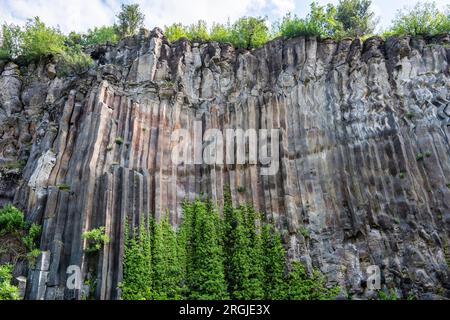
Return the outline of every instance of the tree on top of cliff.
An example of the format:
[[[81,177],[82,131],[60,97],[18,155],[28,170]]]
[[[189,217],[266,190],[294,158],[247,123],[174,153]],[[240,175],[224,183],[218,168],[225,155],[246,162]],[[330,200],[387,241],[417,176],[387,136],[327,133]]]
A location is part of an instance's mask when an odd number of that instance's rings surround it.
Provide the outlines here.
[[[387,33],[387,35],[435,35],[443,33],[450,33],[450,12],[445,13],[439,9],[435,2],[426,2],[424,3],[418,3],[412,8],[406,8],[402,10],[399,10],[391,28]]]
[[[343,30],[345,36],[356,37],[371,34],[374,32],[377,22],[375,18],[375,15],[371,8],[372,0],[340,0],[340,1],[336,9],[336,20],[342,24]]]
[[[266,19],[259,17],[243,17],[236,21],[233,25],[231,29],[231,41],[236,47],[241,48],[249,49],[257,47],[262,45],[269,40],[269,30],[266,24]]]
[[[21,44],[22,50],[27,61],[36,60],[45,55],[54,55],[61,54],[65,50],[64,44],[65,36],[57,29],[46,26],[37,16],[33,19],[28,21],[22,34]]]
[[[137,33],[138,29],[142,27],[144,22],[145,16],[140,10],[139,4],[130,4],[128,5],[122,4],[121,12],[117,15],[118,23],[116,26],[117,34],[121,37],[131,36]]]

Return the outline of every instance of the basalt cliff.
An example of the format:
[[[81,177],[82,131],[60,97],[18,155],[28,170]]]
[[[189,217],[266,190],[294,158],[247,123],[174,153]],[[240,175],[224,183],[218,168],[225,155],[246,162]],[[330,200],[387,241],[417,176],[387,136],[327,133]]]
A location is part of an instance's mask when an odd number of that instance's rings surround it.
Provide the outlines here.
[[[170,44],[159,29],[124,39],[117,44],[90,48],[95,65],[87,72],[76,76],[58,77],[51,59],[28,65],[10,62],[0,62],[0,206],[10,202],[25,212],[27,221],[41,224],[40,255],[35,265],[17,264],[14,273],[27,279],[25,297],[29,299],[81,299],[81,291],[66,288],[68,266],[81,267],[83,279],[96,278],[97,284],[93,296],[98,299],[119,299],[121,278],[125,220],[134,225],[150,214],[158,218],[167,209],[172,225],[179,225],[183,198],[192,199],[201,194],[209,195],[221,208],[224,187],[229,185],[234,204],[249,202],[281,231],[290,258],[321,270],[330,285],[340,285],[343,297],[370,298],[367,286],[369,266],[379,266],[382,286],[396,291],[401,298],[411,293],[423,299],[449,298],[450,288],[450,37],[349,40],[336,41],[311,38],[276,39],[253,51],[235,49],[229,45],[214,43],[192,43],[184,39]],[[171,134],[177,129],[186,129],[192,134],[198,121],[203,129],[280,129],[278,155],[279,169],[275,175],[260,175],[261,164],[174,164],[171,155],[175,144]],[[95,258],[86,254],[82,232],[104,225],[111,240]]]

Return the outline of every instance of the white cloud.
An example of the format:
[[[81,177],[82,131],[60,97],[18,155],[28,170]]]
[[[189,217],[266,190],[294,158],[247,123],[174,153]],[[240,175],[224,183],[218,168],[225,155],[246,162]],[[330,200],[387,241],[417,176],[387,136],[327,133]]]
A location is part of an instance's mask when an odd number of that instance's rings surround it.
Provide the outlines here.
[[[283,16],[287,13],[289,12],[293,12],[295,9],[296,5],[294,0],[274,0],[272,1],[276,9],[275,12],[277,16]]]
[[[24,23],[27,18],[38,16],[49,25],[60,27],[62,31],[67,32],[74,30],[83,31],[96,26],[114,23],[115,14],[119,11],[122,0],[79,0],[75,1],[57,0],[0,0],[0,7],[2,11],[1,22]],[[225,22],[229,19],[233,20],[240,16],[249,14],[256,8],[261,9],[261,0],[187,0],[183,1],[177,0],[158,0],[142,1],[137,0],[132,2],[139,3],[146,16],[145,23],[147,27],[163,26],[175,22],[180,22],[187,24],[203,19],[210,23],[214,21]],[[277,2],[291,2],[288,0],[276,1]]]

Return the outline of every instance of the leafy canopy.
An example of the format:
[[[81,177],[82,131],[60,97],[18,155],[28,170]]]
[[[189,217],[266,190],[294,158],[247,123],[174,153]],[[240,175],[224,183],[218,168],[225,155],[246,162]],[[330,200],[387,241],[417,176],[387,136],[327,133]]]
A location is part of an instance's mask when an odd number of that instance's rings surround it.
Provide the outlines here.
[[[65,36],[57,29],[48,27],[41,21],[39,17],[37,17],[32,20],[28,20],[24,30],[21,34],[21,49],[25,59],[29,61],[33,60],[37,60],[46,55],[54,55],[63,53],[65,48],[64,46]]]
[[[390,35],[410,35],[414,36],[419,35],[435,35],[443,33],[450,33],[450,12],[445,13],[439,9],[435,2],[426,2],[422,3],[418,2],[414,7],[407,9],[399,10],[396,17],[393,22],[392,26],[387,34]]]
[[[342,26],[345,36],[355,37],[359,37],[373,33],[376,26],[375,15],[371,8],[372,0],[340,0],[339,4],[337,5],[335,18]]]
[[[120,37],[124,37],[131,36],[137,33],[138,29],[142,27],[145,17],[145,15],[141,12],[139,4],[122,4],[121,11],[117,16],[118,22],[116,26],[116,30]]]

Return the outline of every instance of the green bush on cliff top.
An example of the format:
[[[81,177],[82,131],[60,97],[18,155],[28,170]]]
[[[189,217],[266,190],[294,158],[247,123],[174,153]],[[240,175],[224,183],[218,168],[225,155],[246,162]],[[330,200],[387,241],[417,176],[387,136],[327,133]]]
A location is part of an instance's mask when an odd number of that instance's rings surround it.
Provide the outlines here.
[[[376,28],[377,20],[372,9],[372,0],[341,0],[336,4],[319,5],[316,1],[311,4],[309,13],[303,18],[289,12],[281,21],[273,24],[272,30],[269,30],[267,19],[262,17],[242,17],[233,23],[221,24],[214,23],[211,28],[202,20],[187,26],[175,23],[165,28],[165,34],[170,43],[184,37],[192,41],[214,41],[231,44],[237,48],[253,49],[276,37],[290,38],[300,36],[312,36],[320,38],[366,37],[372,34]],[[1,33],[0,59],[14,59],[21,57],[28,62],[48,56],[59,56],[60,68],[60,76],[78,74],[89,69],[92,61],[83,51],[87,46],[117,42],[121,38],[135,34],[143,24],[144,15],[137,4],[122,5],[122,10],[117,16],[117,24],[94,28],[83,34],[72,32],[67,36],[63,35],[59,29],[46,26],[38,17],[29,20],[24,27],[4,23]],[[435,2],[427,1],[399,11],[390,28],[384,32],[384,36],[401,35],[434,35],[450,32],[450,12],[439,8]]]

